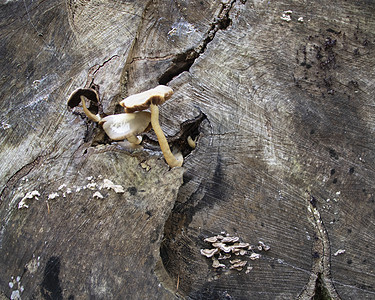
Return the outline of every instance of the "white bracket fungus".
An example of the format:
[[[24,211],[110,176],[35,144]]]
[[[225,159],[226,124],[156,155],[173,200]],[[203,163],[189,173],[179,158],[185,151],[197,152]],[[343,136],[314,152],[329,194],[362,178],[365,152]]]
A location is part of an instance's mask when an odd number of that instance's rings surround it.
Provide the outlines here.
[[[214,254],[218,253],[218,249],[216,248],[212,249],[202,249],[200,250],[201,254],[209,258],[213,256]]]
[[[253,251],[254,248],[260,251],[267,251],[271,248],[263,242],[259,240],[258,247],[255,247],[249,244],[250,243],[241,242],[239,237],[231,236],[215,235],[217,236],[208,237],[204,239],[204,241],[211,244],[214,248],[210,249],[200,249],[201,254],[208,258],[212,258],[213,263],[212,267],[216,269],[219,268],[226,268],[226,265],[218,261],[223,261],[231,258],[233,254],[237,256],[241,255],[243,257],[240,259],[234,259],[230,260],[229,270],[233,269],[234,270],[241,271],[247,265],[248,261],[243,259],[247,258],[254,261],[260,258],[260,254]],[[245,273],[248,274],[252,268],[251,266],[248,266]]]

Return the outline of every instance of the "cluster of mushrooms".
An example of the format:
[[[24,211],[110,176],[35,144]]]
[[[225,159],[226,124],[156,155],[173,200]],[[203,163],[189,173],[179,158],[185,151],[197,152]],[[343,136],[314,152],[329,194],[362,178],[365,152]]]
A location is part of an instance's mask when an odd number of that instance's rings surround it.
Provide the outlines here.
[[[200,251],[202,255],[212,259],[212,267],[216,269],[221,268],[228,268],[225,264],[221,263],[225,260],[229,259],[230,264],[228,269],[233,269],[240,272],[247,265],[247,261],[242,259],[236,258],[232,259],[232,255],[240,257],[240,256],[244,257],[248,255],[251,260],[255,260],[260,258],[260,254],[255,252],[256,249],[260,251],[266,251],[270,250],[270,247],[260,240],[257,247],[249,244],[250,243],[241,242],[239,237],[229,236],[217,235],[211,237],[205,238],[204,241],[210,243],[213,248],[207,249],[201,249]],[[253,268],[249,266],[247,269],[246,274]]]
[[[87,98],[93,99],[99,103],[99,95],[94,89],[88,88],[78,89],[72,93],[68,100],[68,106],[72,108],[82,103],[82,107],[84,112],[89,119],[100,124],[110,139],[117,141],[127,139],[131,144],[136,145],[140,144],[142,140],[136,136],[150,129],[150,123],[157,137],[161,149],[165,159],[170,167],[180,167],[183,163],[183,159],[182,155],[175,157],[171,151],[166,138],[159,124],[159,110],[158,105],[162,104],[172,96],[173,90],[169,87],[164,85],[160,85],[152,89],[136,94],[130,96],[118,103],[125,108],[125,113],[106,116],[102,118],[99,114],[94,114],[87,108],[86,103]],[[146,111],[148,108],[150,112]]]

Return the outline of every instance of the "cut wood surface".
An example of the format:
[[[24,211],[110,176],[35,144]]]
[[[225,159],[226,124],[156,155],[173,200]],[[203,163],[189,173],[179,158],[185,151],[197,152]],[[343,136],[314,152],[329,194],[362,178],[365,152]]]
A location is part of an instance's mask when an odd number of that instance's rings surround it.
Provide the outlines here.
[[[0,299],[148,299],[375,299],[375,190],[375,4],[371,1],[305,1],[299,0],[277,1],[108,1],[43,1],[1,1],[0,158]],[[122,112],[121,99],[159,85],[169,85],[175,94],[160,107],[160,123],[173,151],[184,154],[184,166],[170,169],[164,160],[154,132],[145,133],[140,147],[130,147],[124,142],[113,142],[105,134],[101,126],[87,119],[81,107],[69,108],[66,101],[76,88],[95,88],[99,94],[101,103],[87,103],[103,116]],[[211,258],[201,254],[201,249],[215,249]],[[186,142],[189,136],[196,142],[195,150]]]

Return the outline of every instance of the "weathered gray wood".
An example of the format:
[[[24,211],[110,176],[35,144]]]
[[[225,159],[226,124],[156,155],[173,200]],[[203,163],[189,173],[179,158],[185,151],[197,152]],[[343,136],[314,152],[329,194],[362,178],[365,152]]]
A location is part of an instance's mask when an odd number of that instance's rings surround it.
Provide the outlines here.
[[[375,298],[374,247],[375,118],[374,83],[375,5],[368,1],[349,3],[345,1],[229,1],[223,4],[219,1],[152,1],[114,2],[101,0],[56,2],[5,1],[1,5],[1,111],[0,290],[7,299],[18,292],[25,299],[173,299],[179,297],[190,299],[370,299]],[[160,108],[160,120],[173,148],[179,148],[186,155],[183,168],[169,169],[162,157],[152,131],[144,137],[143,149],[132,151],[108,140],[98,126],[86,120],[80,109],[67,110],[66,99],[75,88],[96,85],[101,97],[101,111],[108,114],[122,111],[117,102],[125,96],[153,87],[159,83],[171,86],[175,91],[174,97]],[[211,247],[204,239],[223,232],[254,245],[262,241],[271,247],[269,251],[254,250],[262,256],[253,262],[248,255],[242,257],[252,269],[229,270],[229,260],[223,260],[226,269],[213,269],[211,260],[201,255],[200,249]],[[39,191],[39,199],[26,199],[27,208],[17,209],[26,192]],[[189,149],[185,141],[188,134],[197,137],[197,149]],[[105,178],[125,190],[105,189]],[[98,191],[104,199],[93,196]]]

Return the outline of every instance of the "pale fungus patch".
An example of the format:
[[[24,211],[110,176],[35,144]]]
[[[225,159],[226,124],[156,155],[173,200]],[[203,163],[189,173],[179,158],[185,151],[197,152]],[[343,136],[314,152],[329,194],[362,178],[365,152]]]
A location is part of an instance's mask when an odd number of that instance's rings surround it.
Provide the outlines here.
[[[27,208],[30,206],[25,202],[29,199],[31,199],[36,198],[34,199],[39,200],[40,194],[37,190],[33,190],[35,191],[29,192],[21,199],[21,200],[18,205],[18,209]]]
[[[258,243],[258,247],[253,246],[248,243],[241,241],[239,237],[227,235],[219,235],[208,237],[204,239],[205,242],[210,243],[213,248],[209,249],[200,249],[201,254],[213,260],[212,267],[215,269],[221,268],[229,270],[236,270],[240,273],[246,265],[247,267],[245,273],[247,274],[251,271],[253,267],[247,265],[249,261],[254,261],[260,258],[262,256],[258,253],[254,252],[253,248],[257,251],[269,251],[270,247],[260,240]],[[241,259],[237,258],[231,259],[233,254],[238,257],[241,256]],[[229,265],[224,263],[229,259]]]
[[[214,243],[218,241],[218,240],[217,236],[212,237],[206,238],[204,240],[205,242]]]
[[[234,243],[239,241],[239,237],[234,237],[226,236],[228,237],[223,237],[221,241],[223,243]]]
[[[99,199],[103,199],[105,197],[98,191],[97,191],[93,194],[93,198]]]
[[[248,261],[236,260],[236,262],[230,261],[231,264],[230,269],[236,269],[238,271],[242,271],[243,267],[246,266],[247,262]]]
[[[337,256],[341,254],[343,254],[347,251],[344,249],[341,249],[337,250],[334,254],[334,256]]]
[[[228,246],[224,243],[219,242],[217,243],[213,243],[212,246],[217,247],[215,248],[219,249],[224,252],[227,253],[231,252],[233,248],[230,246]]]
[[[213,256],[214,254],[218,253],[218,249],[216,248],[212,249],[202,249],[200,250],[201,254],[209,258]]]
[[[251,261],[252,260],[256,260],[260,258],[260,254],[256,253],[252,253],[250,256]]]
[[[114,184],[111,180],[107,179],[104,179],[103,182],[103,188],[109,189],[113,189],[116,193],[125,193],[125,192],[124,188],[120,185],[118,185]]]
[[[291,19],[291,14],[294,12],[291,10],[287,10],[286,12],[285,10],[280,18],[282,20],[288,22],[289,22],[293,19]]]
[[[258,243],[258,248],[260,251],[265,250],[263,251],[268,251],[270,250],[270,246],[266,245],[264,242],[260,241]]]
[[[51,200],[56,198],[59,197],[59,194],[55,192],[52,193],[48,195],[48,200]]]

